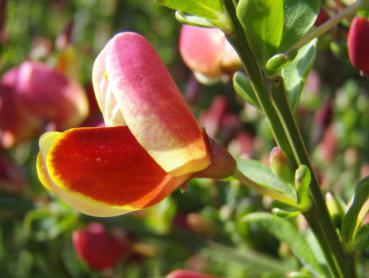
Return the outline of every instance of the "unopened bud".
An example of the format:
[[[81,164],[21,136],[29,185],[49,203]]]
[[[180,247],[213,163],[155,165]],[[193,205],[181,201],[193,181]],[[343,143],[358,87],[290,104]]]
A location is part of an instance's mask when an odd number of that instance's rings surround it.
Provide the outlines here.
[[[270,153],[269,158],[269,165],[274,174],[281,178],[281,179],[287,183],[293,184],[294,178],[294,169],[291,163],[287,157],[279,147],[275,147]]]
[[[277,72],[279,70],[289,61],[289,57],[285,54],[276,54],[267,61],[265,65],[266,70],[268,74],[273,74]]]
[[[341,225],[342,219],[344,215],[344,209],[340,203],[340,202],[337,197],[332,194],[329,192],[327,192],[325,196],[325,198],[328,210],[331,217],[335,226],[338,227],[342,226]]]
[[[310,196],[309,196],[311,177],[311,173],[308,167],[304,165],[302,165],[296,170],[295,175],[295,183],[297,198],[298,203],[301,209],[302,210],[306,210],[310,207],[311,203]]]

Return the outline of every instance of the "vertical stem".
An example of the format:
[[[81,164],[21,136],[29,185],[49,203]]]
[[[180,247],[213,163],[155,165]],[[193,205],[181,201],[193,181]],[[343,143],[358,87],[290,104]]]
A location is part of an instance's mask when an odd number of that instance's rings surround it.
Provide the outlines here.
[[[237,18],[234,4],[232,0],[223,0],[224,6],[228,14],[233,25],[233,33],[227,34],[239,55],[252,82],[254,90],[260,106],[268,119],[275,138],[277,142],[289,158],[294,162],[295,166],[303,164],[312,169],[310,161],[301,135],[285,95],[284,88],[282,87],[284,97],[278,103],[279,96],[275,99],[276,103],[273,106],[272,96],[273,84],[267,79],[262,68],[256,59],[250,47],[244,32]],[[312,208],[304,214],[322,247],[330,267],[336,277],[348,277],[352,278],[356,277],[354,267],[346,257],[337,233],[330,217],[316,178],[313,174],[311,189]]]

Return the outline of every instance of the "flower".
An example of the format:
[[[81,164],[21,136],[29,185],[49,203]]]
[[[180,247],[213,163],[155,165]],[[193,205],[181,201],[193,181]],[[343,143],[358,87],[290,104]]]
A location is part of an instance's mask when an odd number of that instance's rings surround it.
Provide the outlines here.
[[[204,28],[186,25],[183,25],[181,31],[179,45],[180,53],[186,65],[198,76],[198,74],[212,78],[218,78],[226,74],[232,73],[239,68],[240,68],[241,64],[240,60],[235,50],[227,40],[223,32],[216,28]]]
[[[348,43],[348,52],[351,63],[359,70],[363,72],[364,74],[369,75],[369,19],[362,17],[355,17],[351,24],[348,36],[347,45]]]
[[[103,225],[99,223],[91,223],[86,228],[77,230],[73,232],[72,237],[73,244],[78,256],[92,268],[92,269],[100,271],[111,268],[117,265],[122,258],[128,248],[127,243],[125,239],[106,232]]]
[[[11,69],[5,73],[1,80],[0,113],[1,117],[0,121],[1,139],[2,145],[7,148],[11,147],[15,144],[32,138],[46,123],[52,123],[56,129],[64,129],[76,126],[81,123],[88,113],[88,105],[84,90],[75,82],[67,78],[60,73],[46,65],[38,62],[27,61]]]
[[[55,193],[71,206],[83,213],[102,217],[118,215],[151,206],[159,202],[177,188],[189,180],[192,175],[204,170],[204,175],[209,175],[211,160],[210,146],[214,145],[199,126],[185,102],[169,73],[148,41],[139,34],[128,32],[118,34],[110,40],[96,59],[93,70],[93,83],[96,97],[107,127],[81,128],[72,129],[63,133],[51,132],[44,134],[40,139],[40,152],[38,157],[37,168],[40,181],[49,190]],[[219,147],[211,147],[215,157],[219,157]],[[220,163],[213,163],[217,168]],[[227,161],[227,167],[232,164]]]

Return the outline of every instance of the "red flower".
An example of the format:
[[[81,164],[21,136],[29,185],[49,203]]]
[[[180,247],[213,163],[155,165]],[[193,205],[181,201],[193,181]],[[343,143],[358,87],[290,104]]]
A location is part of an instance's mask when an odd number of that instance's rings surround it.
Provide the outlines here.
[[[364,74],[369,75],[369,19],[362,17],[356,17],[352,22],[350,28],[348,36],[348,52],[351,63],[359,70],[363,72]]]
[[[80,258],[88,264],[93,270],[103,270],[114,267],[119,263],[123,256],[124,252],[127,248],[127,244],[124,239],[113,235],[106,232],[103,225],[96,223],[92,223],[84,229],[81,229],[73,232],[72,240],[76,251]]]
[[[95,61],[93,72],[93,80],[96,97],[107,127],[85,128],[72,129],[63,133],[51,132],[44,134],[40,140],[40,152],[37,165],[38,175],[43,185],[61,197],[67,203],[83,213],[96,216],[112,216],[151,206],[160,201],[188,180],[195,173],[205,170],[208,175],[211,162],[210,145],[207,136],[199,126],[185,102],[169,73],[152,47],[145,38],[135,33],[126,32],[116,35],[105,47]],[[213,147],[215,159],[219,157],[219,147]],[[233,166],[232,161],[227,161],[228,168]],[[212,163],[218,167],[220,163]]]

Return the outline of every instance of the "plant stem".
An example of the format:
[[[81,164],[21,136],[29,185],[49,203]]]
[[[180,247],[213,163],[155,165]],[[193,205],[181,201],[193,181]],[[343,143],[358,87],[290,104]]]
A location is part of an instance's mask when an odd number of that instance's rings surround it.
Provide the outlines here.
[[[273,103],[272,96],[275,89],[273,83],[267,79],[263,69],[257,61],[250,47],[246,36],[238,20],[232,0],[223,0],[224,6],[228,14],[233,25],[233,33],[227,34],[229,39],[234,46],[240,57],[251,81],[259,104],[268,119],[275,138],[278,144],[294,164],[295,166],[303,164],[312,169],[305,145],[289,105],[286,98],[280,100]],[[335,277],[348,277],[352,278],[356,277],[351,258],[347,258],[343,250],[342,245],[332,221],[320,190],[318,182],[314,174],[312,178],[311,191],[312,205],[311,209],[304,214],[319,242],[325,254],[328,263]],[[299,47],[312,39],[312,34],[295,47]],[[284,87],[282,87],[283,95],[285,96]],[[274,100],[280,99],[278,95]],[[321,33],[319,31],[314,38]]]
[[[305,214],[305,216],[310,223],[315,222],[320,225],[322,236],[326,239],[336,255],[334,261],[337,266],[345,266],[345,254],[341,242],[336,243],[338,240],[336,230],[329,215],[329,213],[319,187],[318,179],[312,170],[311,193],[313,204],[311,211]],[[300,165],[303,164],[312,169],[306,148],[302,137],[287,99],[287,96],[282,82],[276,86],[272,96],[279,115],[284,119],[283,124],[294,153],[296,162]],[[325,253],[330,251],[323,248]],[[346,275],[349,275],[347,268],[346,271]]]
[[[299,49],[314,39],[322,35],[333,28],[335,26],[343,20],[343,19],[353,15],[361,8],[366,4],[365,1],[359,0],[349,6],[341,12],[337,14],[321,25],[310,32],[308,33],[297,42],[287,51],[287,55],[291,52]]]

